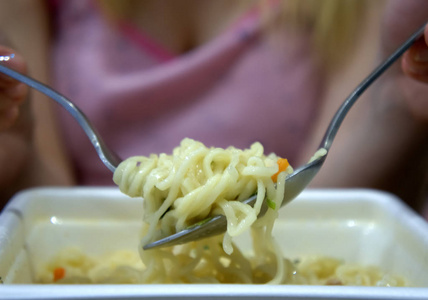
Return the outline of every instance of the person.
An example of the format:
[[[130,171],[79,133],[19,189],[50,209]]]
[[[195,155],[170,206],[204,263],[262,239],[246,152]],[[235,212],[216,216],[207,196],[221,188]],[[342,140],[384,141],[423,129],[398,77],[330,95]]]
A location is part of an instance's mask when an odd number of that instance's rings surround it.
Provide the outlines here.
[[[288,158],[294,167],[305,163],[319,147],[319,143],[336,109],[361,80],[415,30],[428,20],[428,3],[422,0],[398,1],[322,0],[245,1],[173,0],[104,0],[32,1],[19,0],[4,2],[0,17],[1,42],[0,55],[13,58],[2,63],[51,85],[77,104],[89,118],[107,142],[121,157],[171,151],[185,137],[197,139],[210,146],[246,148],[254,141],[261,141],[266,150]],[[324,165],[310,187],[357,187],[376,188],[396,194],[420,213],[426,196],[428,96],[428,29],[420,40],[364,94],[343,122]],[[6,76],[0,75],[0,198],[3,206],[17,191],[33,186],[74,185],[112,185],[112,174],[98,159],[92,145],[74,120],[51,100]]]

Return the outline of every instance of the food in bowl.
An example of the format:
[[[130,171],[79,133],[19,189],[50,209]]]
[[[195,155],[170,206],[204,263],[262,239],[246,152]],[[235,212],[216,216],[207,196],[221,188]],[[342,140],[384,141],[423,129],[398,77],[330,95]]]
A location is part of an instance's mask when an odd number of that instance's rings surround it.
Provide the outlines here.
[[[397,287],[411,286],[404,278],[383,272],[375,266],[364,266],[360,264],[351,264],[335,258],[315,256],[305,257],[299,260],[291,260],[281,257],[285,264],[281,279],[275,282],[273,280],[278,274],[276,258],[274,253],[268,253],[267,257],[258,257],[254,255],[245,255],[240,251],[235,251],[230,255],[226,254],[221,247],[221,239],[217,237],[209,241],[199,241],[197,245],[185,245],[174,251],[164,250],[149,250],[154,258],[149,266],[144,265],[137,251],[118,251],[102,256],[89,256],[76,247],[64,249],[43,268],[36,277],[38,283],[77,284],[181,284],[186,283],[267,284],[326,285]]]
[[[248,149],[242,150],[231,147],[225,149],[205,147],[202,143],[189,139],[184,139],[171,155],[163,154],[146,157],[132,157],[124,161],[115,171],[114,180],[122,192],[132,197],[144,197],[144,211],[142,237],[144,244],[174,233],[215,214],[224,214],[228,222],[225,235],[172,247],[144,251],[141,246],[139,252],[116,252],[104,257],[91,257],[75,248],[65,249],[47,265],[38,277],[40,282],[75,283],[237,283],[366,285],[403,286],[407,283],[399,278],[384,274],[374,267],[353,266],[332,258],[322,257],[307,257],[295,262],[283,257],[283,253],[272,235],[275,220],[283,200],[285,176],[294,171],[286,160],[273,154],[265,155],[261,143],[255,143]],[[233,238],[242,234],[251,229],[252,249],[243,249],[234,243]],[[256,193],[258,197],[254,207],[240,202]],[[256,218],[266,197],[269,208],[264,217]]]

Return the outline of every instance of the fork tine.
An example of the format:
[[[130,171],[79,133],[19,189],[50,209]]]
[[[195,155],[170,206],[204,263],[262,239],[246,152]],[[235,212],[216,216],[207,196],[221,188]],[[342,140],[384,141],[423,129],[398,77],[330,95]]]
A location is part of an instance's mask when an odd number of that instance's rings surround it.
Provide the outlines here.
[[[143,249],[146,250],[155,248],[160,247],[164,247],[176,245],[198,240],[205,238],[211,237],[225,232],[227,227],[227,221],[225,215],[219,215],[206,219],[187,228],[179,232],[143,246]]]
[[[179,232],[143,246],[143,249],[146,250],[155,248],[171,246],[181,244],[206,238],[221,234],[225,232],[227,228],[227,221],[225,215],[216,215],[216,216],[202,220],[202,221],[191,226]],[[257,195],[253,195],[253,196],[243,201],[245,203],[253,206],[257,198]],[[263,215],[266,211],[267,205],[263,205],[259,214],[259,216]]]

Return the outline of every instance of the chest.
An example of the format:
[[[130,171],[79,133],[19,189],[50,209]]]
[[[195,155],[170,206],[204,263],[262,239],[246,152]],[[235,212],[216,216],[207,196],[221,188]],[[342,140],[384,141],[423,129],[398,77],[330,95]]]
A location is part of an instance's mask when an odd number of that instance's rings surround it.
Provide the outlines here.
[[[258,2],[251,0],[219,0],[215,1],[207,0],[163,0],[127,1],[116,1],[116,6],[121,2],[122,12],[118,17],[126,20],[141,31],[146,33],[170,51],[177,54],[183,54],[204,44],[218,36],[227,29],[251,8],[256,7]],[[104,5],[108,6],[112,1],[107,1]],[[114,9],[114,6],[109,8]]]
[[[78,20],[65,18],[59,28],[62,38],[56,42],[54,50],[54,73],[57,88],[76,103],[89,117],[108,143],[123,157],[171,151],[185,137],[199,140],[210,146],[226,147],[231,145],[244,149],[257,140],[266,146],[266,153],[273,152],[285,156],[292,162],[296,160],[309,132],[321,98],[323,84],[319,69],[312,58],[309,44],[306,38],[283,35],[279,39],[261,34],[257,20],[245,21],[226,33],[184,55],[172,55],[166,62],[145,45],[140,45],[116,30],[109,30],[109,24],[97,15],[87,15]],[[70,150],[77,164],[81,166],[83,175],[98,159],[80,153],[93,153],[92,146],[70,118],[65,115],[61,119]]]

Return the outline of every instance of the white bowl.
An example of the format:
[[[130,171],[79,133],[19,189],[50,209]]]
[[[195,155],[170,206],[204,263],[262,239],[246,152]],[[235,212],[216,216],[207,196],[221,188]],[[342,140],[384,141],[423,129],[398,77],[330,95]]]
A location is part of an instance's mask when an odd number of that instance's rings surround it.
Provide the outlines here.
[[[416,287],[406,288],[376,287],[315,286],[275,285],[268,288],[264,285],[47,285],[33,283],[33,274],[58,251],[68,246],[80,246],[88,255],[99,255],[116,250],[135,250],[139,245],[139,231],[142,215],[142,199],[132,199],[120,193],[117,188],[44,188],[24,191],[13,198],[0,215],[0,275],[5,283],[0,286],[0,299],[134,299],[138,298],[174,299],[194,297],[200,299],[224,298],[229,299],[247,298],[320,299],[428,299],[428,223],[402,204],[400,200],[389,194],[371,190],[307,190],[282,210],[275,226],[274,233],[288,259],[311,255],[324,255],[362,264],[369,264],[377,266],[386,272],[396,274],[408,279]]]

